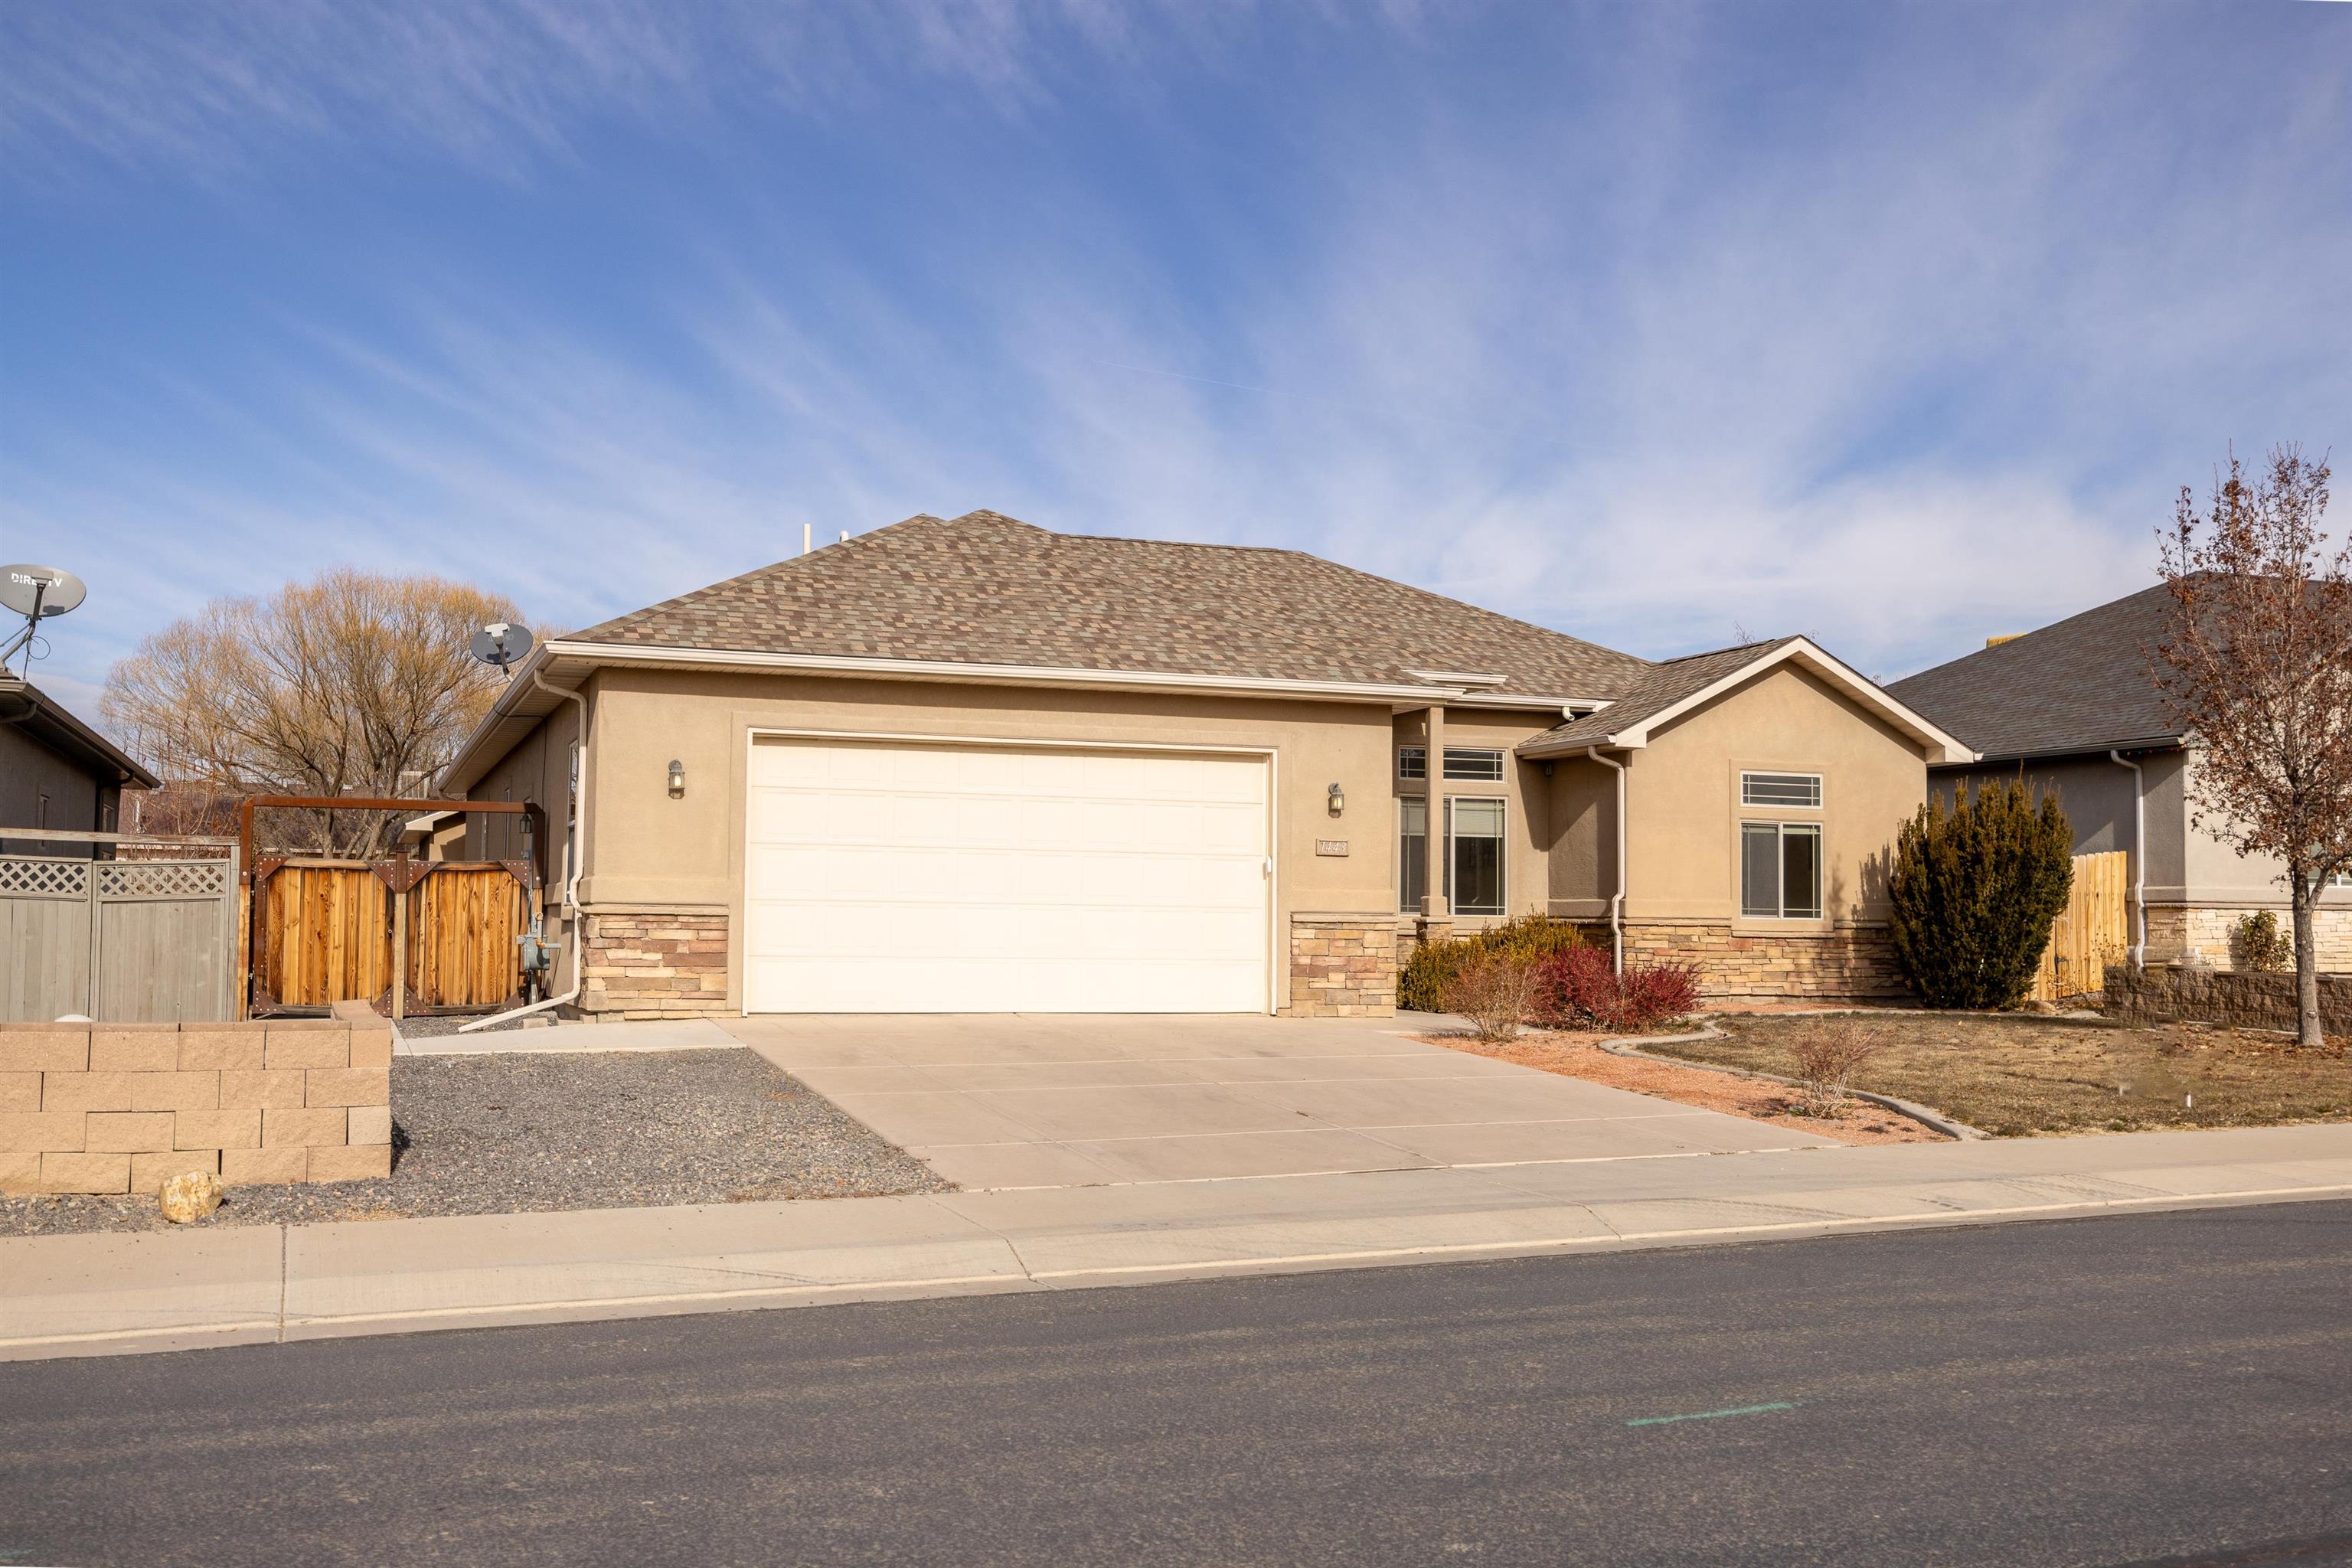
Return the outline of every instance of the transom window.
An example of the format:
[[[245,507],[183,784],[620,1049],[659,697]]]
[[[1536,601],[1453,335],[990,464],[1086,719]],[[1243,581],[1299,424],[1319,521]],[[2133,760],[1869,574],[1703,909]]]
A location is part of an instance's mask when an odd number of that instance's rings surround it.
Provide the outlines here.
[[[1498,749],[1447,747],[1444,752],[1444,778],[1456,781],[1494,782],[1504,779],[1504,752]],[[1425,747],[1401,747],[1398,752],[1398,777],[1407,779],[1427,778],[1427,752]]]
[[[1821,774],[1742,772],[1741,776],[1742,805],[1750,806],[1819,808],[1822,803]]]
[[[1502,798],[1445,797],[1444,892],[1454,913],[1474,915],[1505,913],[1504,858],[1506,803]],[[1400,798],[1400,910],[1418,913],[1426,889],[1428,806],[1425,797],[1409,796]]]
[[[1796,824],[1744,822],[1740,825],[1741,912],[1747,918],[1819,919],[1822,913],[1821,868],[1821,825],[1813,823]]]

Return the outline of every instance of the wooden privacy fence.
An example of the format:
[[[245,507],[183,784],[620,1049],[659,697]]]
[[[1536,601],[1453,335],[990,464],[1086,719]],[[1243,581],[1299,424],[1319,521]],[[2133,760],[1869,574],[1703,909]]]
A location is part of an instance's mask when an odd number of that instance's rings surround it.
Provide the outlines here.
[[[105,1022],[216,1022],[235,1016],[237,876],[230,840],[8,827],[5,837],[81,843],[81,855],[0,855],[0,1022],[44,1022],[76,1014]],[[96,858],[100,847],[142,849],[173,858],[129,859]]]
[[[2053,1002],[2084,996],[2102,990],[2106,964],[2120,961],[2130,944],[2130,899],[2127,853],[2118,851],[2073,857],[2073,879],[2067,906],[2056,920],[2029,999]]]
[[[420,861],[405,857],[371,860],[262,856],[250,860],[247,937],[248,1006],[251,1016],[328,1009],[340,1001],[364,1001],[395,1018],[413,1012],[479,1012],[526,1001],[526,973],[517,939],[529,930],[540,888],[545,818],[535,804],[316,797],[267,796],[247,800],[240,810],[240,840],[250,851],[257,807],[520,814],[528,848],[521,859],[488,861]]]
[[[502,862],[366,861],[291,858],[257,866],[253,904],[251,1011],[257,1016],[296,1010],[324,1011],[339,1001],[363,1000],[387,1014],[481,1010],[520,1002],[525,979],[517,939],[528,927],[531,889],[528,869]],[[405,980],[395,994],[395,971]]]

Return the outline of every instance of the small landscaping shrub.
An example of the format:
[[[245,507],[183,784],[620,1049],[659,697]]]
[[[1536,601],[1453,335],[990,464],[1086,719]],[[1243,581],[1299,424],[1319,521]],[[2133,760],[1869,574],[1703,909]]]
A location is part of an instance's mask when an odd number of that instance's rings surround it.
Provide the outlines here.
[[[1489,953],[1509,954],[1538,960],[1555,952],[1583,946],[1583,939],[1574,926],[1538,916],[1523,916],[1478,933],[1424,945],[1414,952],[1399,974],[1398,1005],[1403,1009],[1430,1012],[1453,1010],[1445,1000],[1447,987],[1472,959]]]
[[[2291,968],[2294,961],[2290,940],[2280,929],[2273,912],[2264,909],[2241,920],[2233,934],[2234,963],[2238,969],[2263,972],[2279,972]]]
[[[2072,879],[2072,831],[2054,795],[2036,798],[2019,779],[1958,791],[1950,810],[1935,796],[1900,830],[1890,880],[1890,935],[1896,961],[1914,989],[1931,1006],[1965,1009],[2013,1007],[2030,991],[2055,919],[2066,904]]]
[[[1515,1039],[1522,1024],[1536,1009],[1542,979],[1542,961],[1521,952],[1500,952],[1474,955],[1448,982],[1444,997],[1445,1010],[1468,1017],[1479,1039],[1494,1044]]]
[[[1632,1032],[1649,1029],[1695,1010],[1698,996],[1698,971],[1695,965],[1673,962],[1647,964],[1629,961],[1622,976],[1613,971],[1611,953],[1596,946],[1581,945],[1543,960],[1538,1016],[1550,1027],[1589,1027]]]
[[[1885,1050],[1886,1042],[1884,1033],[1858,1018],[1825,1018],[1795,1037],[1790,1048],[1796,1076],[1803,1085],[1804,1101],[1798,1109],[1809,1115],[1834,1116],[1843,1103],[1854,1073]]]

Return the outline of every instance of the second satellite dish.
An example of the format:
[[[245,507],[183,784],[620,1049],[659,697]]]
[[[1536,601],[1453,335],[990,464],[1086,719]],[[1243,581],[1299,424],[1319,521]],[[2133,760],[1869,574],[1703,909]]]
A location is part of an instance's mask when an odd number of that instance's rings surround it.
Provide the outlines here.
[[[0,606],[29,617],[46,618],[68,613],[82,605],[88,590],[80,579],[61,569],[32,564],[15,564],[0,567]]]
[[[530,654],[533,645],[533,637],[527,627],[517,624],[492,623],[474,632],[470,645],[471,657],[482,663],[506,670]]]

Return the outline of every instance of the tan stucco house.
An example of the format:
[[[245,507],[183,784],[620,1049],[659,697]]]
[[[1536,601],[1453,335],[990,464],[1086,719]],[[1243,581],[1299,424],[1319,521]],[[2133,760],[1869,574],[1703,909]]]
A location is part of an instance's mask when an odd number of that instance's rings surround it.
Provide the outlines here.
[[[2019,778],[2058,796],[2074,831],[2076,855],[2124,851],[2134,893],[2132,944],[2147,963],[2237,967],[2240,923],[2256,910],[2273,910],[2283,931],[2292,917],[2284,862],[2269,856],[2245,856],[2194,818],[2193,797],[2201,752],[2198,742],[2168,709],[2149,670],[2147,653],[2169,637],[2176,603],[2169,588],[2159,584],[2025,634],[1991,637],[1984,647],[1894,683],[1890,690],[1965,738],[1978,758],[1931,769],[1931,784],[1944,796],[1992,779]],[[2352,874],[2340,874],[2321,890],[2315,919],[2319,967],[2352,973]]]
[[[1538,911],[1583,922],[1626,952],[1696,958],[1718,994],[1874,995],[1895,989],[1882,934],[1885,859],[1900,821],[1924,801],[1928,765],[1968,759],[1959,742],[1801,637],[1654,663],[1297,552],[1064,535],[982,510],[950,521],[921,515],[540,646],[444,776],[450,793],[544,804],[551,825],[549,932],[562,949],[555,985],[586,1013],[1024,1011],[1387,1012],[1400,952],[1427,935]],[[504,820],[475,826],[468,855],[509,854]]]

